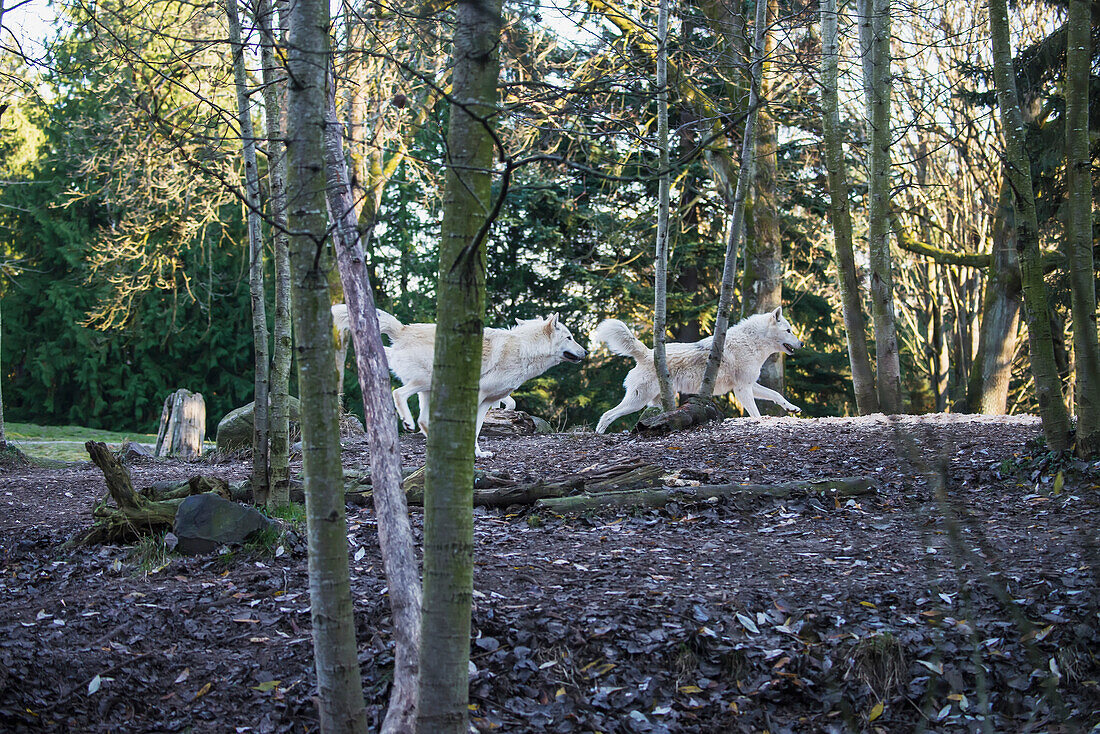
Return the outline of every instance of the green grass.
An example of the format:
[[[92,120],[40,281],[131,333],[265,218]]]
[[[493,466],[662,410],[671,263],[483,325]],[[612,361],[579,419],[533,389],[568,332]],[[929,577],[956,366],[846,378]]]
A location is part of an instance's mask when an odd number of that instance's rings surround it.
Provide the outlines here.
[[[118,432],[75,426],[44,426],[26,423],[5,423],[5,432],[7,440],[15,445],[29,457],[56,461],[83,461],[89,459],[83,444],[89,440],[106,443],[113,449],[117,449],[127,440],[148,444],[156,444],[156,435],[127,432]]]

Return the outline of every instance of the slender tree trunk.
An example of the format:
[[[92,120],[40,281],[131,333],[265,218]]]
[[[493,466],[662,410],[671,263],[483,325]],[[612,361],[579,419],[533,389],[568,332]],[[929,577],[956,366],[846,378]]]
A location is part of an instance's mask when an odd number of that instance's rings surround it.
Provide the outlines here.
[[[319,699],[320,727],[322,732],[366,732],[367,726],[359,668],[348,569],[347,533],[337,414],[337,404],[329,294],[326,275],[319,266],[327,228],[323,148],[326,72],[329,61],[329,14],[326,0],[298,0],[291,6],[288,44],[287,150],[289,163],[287,189],[288,218],[291,232],[292,293],[301,407],[303,474],[307,510],[311,615]]]
[[[777,200],[778,165],[776,121],[767,107],[759,111],[756,130],[755,175],[752,211],[754,234],[753,260],[751,267],[755,277],[746,298],[751,299],[752,313],[769,313],[782,306],[783,256]],[[762,367],[759,382],[767,387],[784,392],[784,355],[778,354],[768,360]],[[772,95],[772,64],[768,61],[774,52],[774,38],[769,32],[766,37],[760,82],[762,99],[770,99]],[[778,14],[777,0],[766,0],[768,12],[768,23],[773,23]]]
[[[261,55],[268,161],[269,209],[275,258],[275,286],[274,341],[271,374],[270,444],[269,473],[270,483],[269,508],[290,503],[289,488],[289,385],[291,353],[289,236],[287,226],[286,197],[286,154],[281,120],[283,111],[285,80],[276,55],[277,43],[273,28],[274,10],[270,0],[255,0],[253,14],[261,36]]]
[[[1003,177],[992,224],[992,261],[986,276],[977,350],[967,381],[967,409],[971,412],[994,415],[1000,415],[1007,412],[1012,363],[1016,350],[1016,336],[1018,332],[1021,297],[1020,268],[1016,245],[1016,228],[1012,194],[1006,169]]]
[[[762,63],[767,29],[767,2],[759,2],[756,9],[754,39],[751,62],[749,66],[750,89],[741,158],[741,169],[738,176],[731,223],[727,245],[713,339],[699,392],[704,397],[711,397],[723,355],[725,336],[728,328],[736,273],[735,263],[738,246],[744,231],[744,208],[747,191],[751,184],[755,149],[755,127],[759,104],[760,67]]]
[[[393,687],[381,733],[414,732],[417,707],[418,665],[420,633],[421,591],[413,538],[409,521],[405,494],[402,488],[401,459],[388,367],[384,353],[370,280],[366,272],[363,239],[359,233],[344,153],[341,130],[334,104],[329,104],[324,158],[327,170],[329,211],[335,226],[337,260],[349,314],[358,374],[370,444],[371,475],[379,538],[393,615],[395,654]]]
[[[653,322],[654,344],[653,357],[663,410],[670,411],[676,407],[668,367],[665,347],[667,332],[667,273],[668,259],[670,192],[668,108],[667,64],[668,0],[659,0],[657,70],[656,68],[658,141],[660,172],[654,284],[654,317]]]
[[[0,447],[6,446],[6,433],[3,409],[3,397],[2,393],[3,379],[4,372],[0,369]],[[0,313],[0,334],[2,334],[2,313]],[[0,305],[2,305],[2,298],[0,298]],[[0,110],[0,116],[2,116],[2,110]]]
[[[468,683],[473,557],[473,461],[482,347],[485,275],[484,235],[489,227],[493,141],[490,132],[497,101],[501,0],[460,0],[456,6],[450,112],[437,305],[437,324],[425,473],[424,576],[420,661],[420,694],[417,727],[419,732],[466,734],[467,728]]]
[[[837,79],[839,54],[837,0],[822,0],[821,10],[823,45],[822,69],[823,81],[822,101],[823,135],[830,193],[830,206],[843,314],[857,410],[861,416],[876,412],[879,408],[873,373],[866,342],[866,326],[852,241],[852,228],[849,204],[848,181],[840,127]]]
[[[269,364],[268,335],[264,286],[263,251],[259,202],[259,174],[256,156],[256,144],[251,115],[251,105],[248,93],[241,28],[236,0],[224,0],[233,55],[233,69],[238,109],[238,121],[242,143],[245,172],[245,195],[250,264],[249,273],[254,344],[254,423],[252,449],[252,471],[251,482],[255,504],[266,505],[269,497],[268,452],[270,429],[268,418],[269,404]]]
[[[1016,237],[1029,338],[1030,356],[1044,433],[1049,449],[1059,452],[1069,447],[1069,420],[1062,394],[1055,358],[1050,322],[1050,313],[1038,241],[1038,229],[1029,158],[1025,146],[1026,134],[1015,81],[1005,0],[988,0],[995,81],[1005,144],[1006,165],[1016,207]]]
[[[867,112],[870,129],[868,243],[871,274],[871,299],[875,338],[879,408],[886,414],[898,414],[902,409],[900,370],[893,293],[893,281],[889,231],[890,175],[890,101],[891,95],[890,0],[861,0],[862,17],[861,34],[863,43]],[[868,60],[870,64],[870,86],[866,85]],[[869,22],[870,44],[866,31]]]
[[[1093,256],[1091,159],[1089,151],[1089,104],[1091,29],[1090,3],[1085,0],[1069,0],[1066,87],[1066,171],[1068,194],[1066,253],[1071,275],[1073,342],[1076,368],[1077,450],[1082,457],[1100,453],[1100,347],[1098,343],[1096,313],[1096,280]]]

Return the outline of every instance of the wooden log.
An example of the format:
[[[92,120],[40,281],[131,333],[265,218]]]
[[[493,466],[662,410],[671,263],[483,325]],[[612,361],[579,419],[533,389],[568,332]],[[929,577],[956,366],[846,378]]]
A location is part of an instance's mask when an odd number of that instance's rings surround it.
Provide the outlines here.
[[[635,430],[645,436],[662,435],[677,431],[682,430],[714,420],[721,420],[724,416],[714,400],[696,395],[685,395],[680,406],[674,410],[652,416],[644,417],[638,421]]]
[[[179,456],[183,458],[195,458],[201,456],[205,431],[206,415],[204,397],[199,393],[193,393],[185,389],[180,389],[169,395],[164,401],[154,456]]]
[[[506,477],[483,472],[475,472],[474,506],[501,507],[516,504],[530,504],[545,498],[562,497],[582,490],[592,493],[603,493],[653,485],[658,482],[663,472],[659,467],[642,462],[623,462],[618,464],[593,467],[555,479],[521,483]],[[417,470],[405,479],[404,486],[409,504],[423,504],[423,479],[422,470]]]
[[[763,485],[720,484],[671,489],[665,488],[656,488],[586,494],[564,497],[539,499],[534,505],[560,514],[615,507],[661,507],[672,501],[678,500],[691,502],[723,497],[750,499],[764,497],[781,499],[814,494],[839,498],[866,495],[877,491],[878,484],[874,479],[866,477],[837,477]]]

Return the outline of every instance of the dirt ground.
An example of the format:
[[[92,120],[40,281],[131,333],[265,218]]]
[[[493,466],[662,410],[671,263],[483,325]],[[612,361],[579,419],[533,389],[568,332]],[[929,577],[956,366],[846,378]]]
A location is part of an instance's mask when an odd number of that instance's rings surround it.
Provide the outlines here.
[[[470,691],[472,724],[483,732],[981,732],[984,712],[989,732],[1086,732],[1100,722],[1100,537],[1100,462],[1054,461],[1036,446],[1037,418],[936,415],[890,420],[882,416],[838,419],[734,419],[663,438],[582,433],[481,439],[497,455],[477,466],[516,479],[553,478],[585,468],[634,458],[660,466],[684,497],[659,510],[611,510],[564,518],[522,507],[476,511],[475,604]],[[91,505],[104,491],[103,477],[89,462],[56,469],[9,466],[0,470],[0,730],[14,732],[305,732],[317,730],[305,548],[291,535],[278,555],[256,551],[172,559],[162,568],[142,573],[129,547],[64,550],[60,544],[90,522]],[[372,509],[349,507],[349,539],[363,683],[373,727],[384,711],[393,653]],[[766,483],[833,476],[872,476],[877,492],[844,501],[814,495],[696,502],[690,496],[693,483]],[[244,461],[190,463],[146,460],[131,466],[136,487],[204,472],[238,480],[249,471]],[[423,464],[423,438],[403,436],[404,465]],[[345,446],[345,467],[366,468],[367,446],[360,441]],[[417,534],[422,512],[412,509]]]

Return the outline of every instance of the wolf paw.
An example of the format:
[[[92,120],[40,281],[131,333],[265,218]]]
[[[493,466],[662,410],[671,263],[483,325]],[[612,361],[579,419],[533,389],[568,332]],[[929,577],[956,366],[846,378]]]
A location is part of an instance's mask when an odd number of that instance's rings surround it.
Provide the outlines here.
[[[478,447],[475,447],[475,457],[480,459],[487,458],[491,458],[495,455],[494,452],[488,451],[483,450]]]
[[[789,405],[784,408],[790,413],[801,413],[801,408],[792,404]]]

